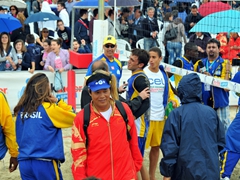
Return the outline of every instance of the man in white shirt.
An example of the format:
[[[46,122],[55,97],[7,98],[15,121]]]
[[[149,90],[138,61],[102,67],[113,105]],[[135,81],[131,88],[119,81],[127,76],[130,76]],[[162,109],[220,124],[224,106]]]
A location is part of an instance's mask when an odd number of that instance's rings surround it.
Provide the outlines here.
[[[63,22],[66,27],[69,27],[70,26],[69,21],[69,15],[65,7],[65,3],[61,2],[58,2],[57,7],[57,9],[59,13],[59,17]]]
[[[170,82],[166,73],[164,70],[163,66],[159,66],[162,59],[161,51],[158,47],[154,47],[149,50],[150,59],[149,62],[149,66],[144,69],[144,71],[148,77],[150,82],[150,121],[148,134],[146,144],[146,148],[151,147],[149,158],[150,163],[149,164],[149,172],[150,180],[155,180],[155,173],[159,157],[159,149],[161,142],[162,133],[164,128],[165,122],[165,109],[168,103],[172,103],[173,107],[176,107],[178,103],[177,99],[175,98],[169,83]]]

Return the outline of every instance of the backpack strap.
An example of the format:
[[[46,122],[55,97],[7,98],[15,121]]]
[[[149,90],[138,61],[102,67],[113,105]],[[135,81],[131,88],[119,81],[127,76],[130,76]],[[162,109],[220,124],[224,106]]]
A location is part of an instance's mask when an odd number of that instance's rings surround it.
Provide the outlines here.
[[[90,103],[89,103],[85,105],[84,108],[84,125],[83,126],[84,132],[86,139],[86,143],[85,144],[87,149],[88,143],[88,138],[87,129],[89,125],[90,119]]]
[[[126,124],[126,129],[128,142],[129,141],[131,140],[131,136],[128,130],[128,118],[125,110],[121,102],[117,100],[115,102],[116,106],[124,120]]]

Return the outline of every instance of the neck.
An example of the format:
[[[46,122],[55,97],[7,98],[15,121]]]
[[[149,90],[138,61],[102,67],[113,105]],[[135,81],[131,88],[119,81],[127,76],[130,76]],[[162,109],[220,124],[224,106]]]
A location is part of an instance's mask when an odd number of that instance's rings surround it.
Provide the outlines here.
[[[137,69],[132,71],[132,73],[134,73],[138,71],[139,71],[143,70],[141,68],[137,68]]]
[[[114,58],[114,56],[108,56],[104,54],[109,60],[113,60]]]
[[[152,72],[158,73],[157,72],[159,71],[159,67],[153,67],[149,66],[148,69]]]
[[[96,108],[98,112],[105,112],[109,109],[111,105],[109,101],[109,104],[108,105],[103,107],[99,107],[95,105],[94,104],[93,102],[94,107]]]
[[[21,54],[23,52],[21,50],[17,50],[17,53]]]
[[[209,62],[210,61],[213,61],[217,59],[218,57],[219,56],[215,57],[208,57]]]
[[[58,56],[60,52],[60,49],[56,51],[56,55]]]
[[[5,49],[6,51],[7,45],[8,44],[2,44],[4,50]]]

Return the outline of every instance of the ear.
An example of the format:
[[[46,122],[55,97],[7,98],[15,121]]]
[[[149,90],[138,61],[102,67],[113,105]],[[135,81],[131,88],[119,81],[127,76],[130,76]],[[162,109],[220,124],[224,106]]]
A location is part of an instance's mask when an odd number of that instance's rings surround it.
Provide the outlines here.
[[[88,92],[91,97],[93,96],[91,95],[92,91],[88,88]]]
[[[138,64],[139,68],[143,68],[144,67],[144,63],[140,63]]]

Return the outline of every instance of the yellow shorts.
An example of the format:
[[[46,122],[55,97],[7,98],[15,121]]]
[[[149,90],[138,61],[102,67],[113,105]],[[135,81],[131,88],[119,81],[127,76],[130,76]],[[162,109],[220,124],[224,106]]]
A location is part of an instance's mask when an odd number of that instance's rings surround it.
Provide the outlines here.
[[[150,120],[149,129],[148,133],[145,147],[146,149],[150,147],[149,146],[153,147],[158,146],[160,146],[162,137],[162,135],[165,123],[165,119],[164,121],[154,121]]]

